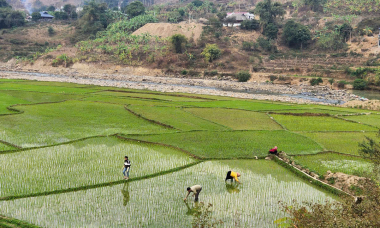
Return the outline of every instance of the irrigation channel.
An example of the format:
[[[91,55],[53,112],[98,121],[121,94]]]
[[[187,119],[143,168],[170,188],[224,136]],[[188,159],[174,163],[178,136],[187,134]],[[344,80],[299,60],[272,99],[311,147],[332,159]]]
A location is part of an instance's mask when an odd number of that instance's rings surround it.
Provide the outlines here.
[[[338,104],[343,104],[350,100],[360,100],[361,97],[354,94],[356,91],[347,92],[346,90],[332,90],[325,86],[320,86],[314,87],[306,85],[297,86],[285,85],[274,85],[267,83],[259,83],[255,82],[241,83],[230,81],[225,81],[201,79],[191,79],[162,77],[142,76],[106,74],[76,75],[78,74],[65,75],[41,73],[35,72],[8,71],[0,70],[1,77],[6,78],[11,78],[35,80],[55,81],[64,82],[71,82],[81,84],[88,84],[129,88],[138,89],[145,89],[163,92],[178,92],[213,95],[226,96],[251,99],[280,101],[298,103]],[[369,98],[379,98],[373,95]],[[365,94],[360,94],[360,96],[365,96]]]

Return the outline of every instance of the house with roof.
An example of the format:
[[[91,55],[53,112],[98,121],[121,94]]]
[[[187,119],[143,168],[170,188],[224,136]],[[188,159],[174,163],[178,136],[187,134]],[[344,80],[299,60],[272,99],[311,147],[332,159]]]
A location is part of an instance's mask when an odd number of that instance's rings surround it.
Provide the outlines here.
[[[41,13],[40,11],[41,17],[41,19],[44,20],[51,20],[55,17],[51,15],[46,11],[42,11]]]
[[[232,13],[227,13],[227,14],[226,18],[227,24],[222,24],[225,26],[229,26],[231,23],[233,27],[240,26],[242,21],[249,20],[253,20],[255,17],[255,15],[251,13],[247,12],[230,12]],[[227,21],[230,19],[233,19],[231,18],[235,18],[235,21],[232,23]]]

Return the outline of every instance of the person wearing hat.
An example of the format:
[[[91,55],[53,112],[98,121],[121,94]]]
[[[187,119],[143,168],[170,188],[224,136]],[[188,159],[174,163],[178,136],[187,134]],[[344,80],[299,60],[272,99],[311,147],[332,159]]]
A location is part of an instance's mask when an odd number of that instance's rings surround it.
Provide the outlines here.
[[[240,174],[240,173],[235,172],[231,171],[228,171],[226,177],[225,181],[226,181],[230,179],[232,183],[234,179],[237,183],[241,183],[238,179],[238,177],[242,176]]]
[[[185,198],[184,199],[185,202],[187,198],[192,191],[193,193],[193,194],[195,197],[195,202],[197,202],[199,198],[198,198],[200,193],[202,189],[203,188],[199,185],[195,185],[191,187],[187,187],[187,194]]]
[[[277,155],[278,154],[277,147],[276,145],[275,147],[269,150],[269,153],[275,155]]]
[[[129,159],[128,160],[128,156],[125,156],[124,160],[123,171],[124,179],[128,180],[129,178],[129,174],[131,163]]]

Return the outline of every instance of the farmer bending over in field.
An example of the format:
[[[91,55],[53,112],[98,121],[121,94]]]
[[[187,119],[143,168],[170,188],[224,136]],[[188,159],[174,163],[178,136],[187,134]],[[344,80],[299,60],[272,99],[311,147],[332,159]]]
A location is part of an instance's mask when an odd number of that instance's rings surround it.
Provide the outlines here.
[[[187,187],[187,190],[188,192],[185,198],[184,199],[185,202],[187,198],[192,191],[193,193],[193,194],[195,197],[195,202],[199,201],[198,200],[199,195],[202,189],[203,188],[199,185],[195,185],[191,187]]]
[[[269,153],[275,155],[277,155],[278,154],[277,147],[276,145],[275,147],[269,150]]]
[[[124,179],[128,180],[129,178],[129,174],[131,163],[129,159],[128,160],[128,156],[125,156],[123,168],[123,171]]]
[[[237,183],[241,183],[238,179],[238,177],[242,176],[240,174],[240,173],[235,172],[231,171],[228,171],[226,177],[225,181],[228,181],[226,180],[230,179],[232,183],[234,178]]]

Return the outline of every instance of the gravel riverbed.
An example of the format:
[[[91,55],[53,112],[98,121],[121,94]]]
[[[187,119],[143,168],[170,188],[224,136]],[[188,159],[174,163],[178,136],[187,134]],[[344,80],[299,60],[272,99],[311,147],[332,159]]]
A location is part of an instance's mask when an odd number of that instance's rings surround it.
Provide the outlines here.
[[[63,75],[49,74],[34,72],[10,71],[0,70],[0,78],[21,79],[43,81],[67,82],[71,83],[86,84],[137,89],[141,89],[164,92],[175,92],[224,96],[249,99],[266,100],[288,102],[304,104],[308,103],[327,104],[341,104],[351,100],[359,100],[359,97],[344,90],[333,90],[326,86],[292,85],[282,85],[252,81],[243,83],[234,81],[232,78],[223,78],[226,80],[177,78],[173,77],[149,76],[122,75],[120,74],[83,74],[71,73],[67,75]]]

